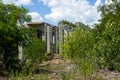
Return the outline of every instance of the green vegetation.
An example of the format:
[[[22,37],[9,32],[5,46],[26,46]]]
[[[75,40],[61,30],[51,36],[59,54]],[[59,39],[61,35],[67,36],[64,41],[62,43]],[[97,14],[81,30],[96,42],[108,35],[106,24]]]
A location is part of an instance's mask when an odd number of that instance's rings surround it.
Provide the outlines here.
[[[32,72],[37,68],[37,64],[41,63],[44,59],[45,57],[45,43],[42,41],[38,39],[34,38],[33,38],[30,44],[25,47],[24,48],[23,54],[24,53],[25,64],[23,68],[24,70],[25,68],[28,73],[30,72]]]
[[[115,0],[112,4],[108,5],[104,5],[99,9],[102,13],[102,17],[99,24],[95,25],[93,29],[90,29],[85,26],[76,26],[75,30],[74,31],[69,33],[67,37],[66,36],[65,41],[63,45],[63,56],[70,58],[76,65],[79,70],[83,75],[85,78],[92,74],[94,70],[102,68],[102,69],[115,70],[120,71],[120,3]],[[68,26],[72,24],[68,22],[67,22]],[[75,27],[75,24],[74,25]]]
[[[94,37],[92,31],[86,26],[85,25],[83,29],[83,26],[80,26],[76,28],[75,29],[73,32],[69,33],[69,34],[65,39],[65,41],[63,47],[63,56],[66,56],[71,59],[76,66],[77,70],[81,72],[82,75],[86,78],[90,77],[88,78],[90,78],[92,73],[93,73],[93,70],[97,67],[96,62],[97,61],[96,58],[96,54],[94,50]]]
[[[0,15],[3,15],[1,16],[0,17],[0,61],[2,65],[2,69],[0,71],[1,75],[7,75],[11,73],[13,73],[13,75],[15,75],[22,72],[27,73],[31,73],[35,67],[35,66],[37,63],[42,61],[44,57],[43,57],[45,53],[45,43],[34,37],[34,30],[29,28],[25,28],[20,24],[25,21],[30,21],[31,19],[32,18],[25,13],[29,12],[24,8],[22,7],[18,7],[14,5],[8,4],[4,4],[0,2]],[[23,61],[20,61],[18,58],[18,46],[22,46],[24,51],[24,57]],[[4,72],[7,71],[7,73]],[[3,71],[4,70],[6,71]]]
[[[70,72],[65,72],[63,68],[65,66],[67,66],[63,63],[62,63],[56,66],[57,65],[52,65],[52,67],[48,67],[51,65],[47,63],[47,69],[44,65],[44,68],[49,70],[45,70],[47,74],[51,68],[57,69],[60,73],[58,74],[61,79],[63,80],[67,80],[76,79],[79,75],[79,77],[85,80],[94,80],[92,79],[98,80],[102,80],[101,76],[100,78],[96,77],[97,73],[95,72],[100,69],[103,69],[120,71],[120,2],[117,2],[117,0],[113,0],[113,3],[108,5],[104,5],[99,8],[99,10],[101,13],[101,19],[99,20],[100,24],[95,24],[93,29],[92,27],[92,29],[82,23],[81,22],[79,26],[73,23],[67,21],[63,21],[59,22],[62,23],[66,26],[71,27],[68,29],[72,29],[74,30],[70,30],[67,36],[64,40],[64,44],[62,46],[63,52],[62,54],[64,58],[70,59],[71,63],[75,68]],[[44,42],[34,37],[34,30],[26,28],[23,28],[23,26],[20,26],[16,23],[22,23],[22,21],[30,21],[31,17],[25,14],[28,12],[25,8],[21,7],[21,8],[14,5],[7,4],[7,5],[0,2],[0,15],[4,15],[0,17],[0,64],[1,62],[3,68],[0,67],[0,74],[5,75],[9,75],[6,73],[2,72],[2,70],[8,71],[11,80],[16,80],[29,79],[34,77],[33,73],[38,69],[39,63],[40,63],[44,60],[48,60],[52,58],[53,57],[52,53],[45,53],[45,47],[46,47]],[[22,62],[18,58],[18,46],[23,46],[24,57]],[[38,77],[33,78],[36,80],[47,80],[49,76],[43,75],[43,77]],[[69,66],[70,64],[65,63]]]
[[[19,65],[18,54],[18,46],[20,45],[24,46],[28,44],[30,39],[31,32],[27,29],[23,28],[19,26],[17,26],[17,23],[18,21],[21,22],[21,20],[26,20],[30,21],[30,17],[26,15],[27,11],[26,9],[22,7],[23,8],[16,7],[18,6],[11,5],[7,4],[9,5],[2,4],[0,1],[0,15],[3,15],[1,16],[0,17],[0,56],[1,54],[0,59],[3,64],[4,64],[5,70],[9,71],[13,71],[13,70],[15,71],[20,69],[18,69],[20,64]]]
[[[115,3],[113,3],[109,5],[105,5],[100,8],[100,10],[102,13],[102,19],[100,20],[100,24],[95,26],[95,28],[93,30],[93,34],[95,35],[96,41],[95,45],[96,47],[96,51],[98,55],[98,59],[99,59],[98,61],[101,68],[107,68],[111,70],[120,70],[120,67],[117,66],[120,66],[120,16],[119,18],[120,14],[120,2],[116,2],[116,0],[113,2]]]

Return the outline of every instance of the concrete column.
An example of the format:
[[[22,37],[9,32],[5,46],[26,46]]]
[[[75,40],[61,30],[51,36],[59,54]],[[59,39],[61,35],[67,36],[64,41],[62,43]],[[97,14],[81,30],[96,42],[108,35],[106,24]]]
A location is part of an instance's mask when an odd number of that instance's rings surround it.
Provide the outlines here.
[[[53,36],[52,31],[52,27],[50,27],[50,43],[53,44]]]
[[[60,23],[59,26],[59,53],[62,53],[62,49],[63,39],[63,32],[62,34],[63,31],[62,26],[63,28],[63,24]]]
[[[18,48],[18,53],[19,51],[18,55],[18,59],[22,61],[23,57],[23,51],[22,46],[19,45]]]
[[[56,27],[54,26],[52,30],[52,34],[53,32],[52,36],[52,40],[53,48],[53,52],[56,53]]]
[[[45,34],[44,32],[45,38],[45,43],[47,43],[47,26],[48,25],[44,24],[44,28]]]
[[[44,41],[48,40],[46,38],[46,26],[44,26]]]
[[[47,26],[47,53],[50,53],[50,26]]]
[[[45,26],[42,25],[42,29],[41,27],[42,31],[42,41],[45,41],[46,39],[45,40],[46,34]]]
[[[58,33],[58,27],[56,27],[55,30],[55,45],[56,51],[54,52],[58,53],[58,44],[59,46],[58,41],[59,43],[58,36],[59,38]]]

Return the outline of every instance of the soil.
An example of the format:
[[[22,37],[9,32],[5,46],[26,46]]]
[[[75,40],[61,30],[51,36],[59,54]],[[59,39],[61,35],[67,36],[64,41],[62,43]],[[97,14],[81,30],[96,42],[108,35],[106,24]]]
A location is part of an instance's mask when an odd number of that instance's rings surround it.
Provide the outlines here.
[[[120,72],[114,71],[112,71],[101,69],[95,71],[95,74],[93,74],[91,79],[89,78],[84,79],[79,72],[80,71],[78,71],[75,69],[75,65],[70,61],[72,60],[67,59],[63,59],[60,54],[55,54],[52,59],[47,61],[43,61],[42,63],[38,64],[37,69],[34,71],[35,75],[29,78],[31,79],[28,80],[120,80]],[[7,80],[7,78],[5,77],[0,77],[0,80]]]
[[[53,58],[53,59],[46,61],[45,61],[41,64],[39,66],[40,70],[38,74],[37,75],[37,76],[42,75],[46,75],[48,78],[48,80],[68,80],[70,79],[67,77],[71,77],[72,79],[69,80],[73,80],[82,80],[82,79],[79,73],[76,72],[75,74],[74,71],[75,73],[74,69],[75,67],[72,62],[68,59],[64,60],[61,56],[60,54],[55,54]],[[98,74],[96,75],[92,78],[92,80],[97,80],[93,78],[95,77],[99,77],[100,79],[98,80],[120,80],[120,72],[114,71],[112,71],[100,69],[98,70],[97,70],[94,72]],[[90,80],[91,79],[86,79],[86,80]],[[74,77],[74,79],[72,78]]]

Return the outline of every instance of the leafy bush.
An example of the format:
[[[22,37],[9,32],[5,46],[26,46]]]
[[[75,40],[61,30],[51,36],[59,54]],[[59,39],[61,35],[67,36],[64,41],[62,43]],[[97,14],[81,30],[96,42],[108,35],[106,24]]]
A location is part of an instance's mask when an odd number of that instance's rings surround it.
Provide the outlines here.
[[[18,53],[18,47],[19,45],[23,45],[24,44],[21,44],[25,42],[25,45],[27,40],[28,43],[30,39],[30,38],[25,39],[27,38],[25,37],[28,36],[30,34],[28,30],[20,28],[22,27],[17,25],[17,21],[20,21],[21,19],[25,20],[25,16],[27,19],[27,14],[26,16],[27,10],[25,8],[21,7],[21,8],[16,6],[12,4],[2,4],[4,3],[0,2],[0,15],[3,15],[1,16],[0,17],[0,49],[3,51],[0,51],[0,55],[2,55],[3,56],[1,61],[2,61],[5,66],[5,70],[10,71],[14,70],[18,70],[19,66]]]
[[[46,51],[45,48],[45,43],[42,41],[36,38],[33,38],[32,41],[28,46],[24,47],[24,52],[23,50],[24,54],[24,58],[27,60],[26,67],[31,68],[37,67],[36,66],[36,64],[42,62],[43,59],[44,61],[45,51]]]
[[[54,55],[53,53],[45,53],[44,59],[45,58],[44,60],[49,60],[53,59]]]
[[[94,29],[95,29],[95,39],[96,39],[95,43],[96,41],[95,45],[96,51],[98,58],[98,63],[101,69],[102,68],[106,68],[112,70],[119,70],[120,72],[120,66],[119,68],[120,64],[120,17],[117,16],[120,16],[120,2],[116,0],[113,0],[113,3],[112,4],[104,5],[100,8],[100,10],[102,14],[101,14],[102,16],[100,21],[100,25],[99,23]]]
[[[81,28],[76,28],[74,32],[70,33],[65,40],[63,47],[63,55],[68,57],[69,58],[75,63],[77,67],[83,75],[85,77],[91,75],[93,70],[94,70],[95,66],[96,66],[95,63],[96,59],[93,47],[94,47],[94,39],[92,34],[90,30],[91,29],[84,29],[80,27]]]
[[[106,27],[103,33],[102,32],[102,36],[100,40],[99,39],[97,46],[98,44],[97,48],[97,52],[99,56],[100,61],[99,59],[100,65],[101,67],[108,68],[112,70],[116,70],[114,69],[119,70],[120,70],[120,66],[119,68],[120,64],[120,30],[119,26],[120,26],[118,23],[112,22],[110,23],[109,21],[106,25]]]

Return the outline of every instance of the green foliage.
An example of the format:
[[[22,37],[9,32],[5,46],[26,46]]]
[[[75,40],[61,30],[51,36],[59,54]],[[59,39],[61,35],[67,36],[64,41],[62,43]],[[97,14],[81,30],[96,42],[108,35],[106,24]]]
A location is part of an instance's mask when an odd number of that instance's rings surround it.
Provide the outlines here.
[[[54,57],[53,53],[45,53],[44,60],[49,60],[53,59],[53,55]]]
[[[85,77],[89,75],[91,75],[93,69],[94,70],[96,68],[106,68],[112,70],[118,70],[120,71],[120,35],[120,2],[117,2],[117,0],[114,0],[113,3],[105,5],[104,5],[101,7],[100,8],[101,14],[102,12],[101,17],[100,24],[96,24],[94,28],[91,30],[88,28],[82,27],[74,29],[74,31],[69,33],[67,37],[65,38],[63,46],[63,56],[69,58],[75,63],[77,67],[84,76]],[[75,25],[68,22],[64,21],[63,20],[63,24],[67,25],[68,23],[68,26],[72,26]]]
[[[42,41],[36,38],[33,38],[31,42],[29,44],[29,46],[28,44],[25,48],[24,46],[24,52],[23,50],[24,56],[24,58],[26,61],[24,66],[23,69],[26,69],[26,72],[29,72],[27,73],[32,72],[36,69],[37,65],[38,64],[44,60],[45,52],[46,51],[45,48],[45,43]]]
[[[96,51],[98,58],[98,63],[101,68],[107,68],[111,70],[120,70],[120,68],[118,67],[120,64],[120,20],[119,22],[120,18],[120,4],[119,2],[115,2],[117,1],[115,0],[114,1],[112,4],[102,6],[100,9],[100,10],[102,13],[102,19],[100,20],[100,24],[95,27],[93,32],[95,35],[96,42],[95,45]]]
[[[36,61],[41,62],[43,60],[45,53],[45,43],[42,41],[36,38],[33,38],[30,44],[24,48],[24,55],[26,59],[29,59],[33,61],[34,62],[38,62]]]
[[[18,70],[19,66],[18,68],[19,64],[18,55],[18,45],[25,45],[23,44],[27,45],[27,41],[28,43],[31,41],[28,41],[32,39],[30,39],[31,35],[31,32],[28,30],[17,25],[18,20],[21,24],[22,19],[24,22],[27,10],[24,8],[20,8],[14,5],[8,4],[4,4],[0,2],[0,16],[1,14],[0,19],[0,48],[2,51],[1,53],[0,51],[0,55],[3,55],[3,58],[1,59],[2,61],[5,65],[5,69],[9,71],[12,70]]]
[[[105,29],[103,33],[102,32],[102,37],[101,38],[97,43],[96,45],[98,45],[97,48],[97,50],[99,58],[101,58],[99,61],[101,61],[100,63],[102,64],[99,64],[104,66],[102,67],[106,67],[113,70],[115,69],[120,70],[120,68],[118,67],[120,64],[120,53],[119,55],[120,51],[120,27],[119,29],[120,25],[120,24],[113,22],[111,23],[109,23],[107,24]],[[101,60],[102,58],[102,61]]]
[[[60,21],[58,24],[60,24],[61,23],[70,27],[77,27],[71,22],[69,22],[65,20]]]
[[[81,26],[80,28],[76,28],[74,32],[70,33],[66,39],[65,40],[63,47],[64,51],[63,49],[63,55],[68,57],[68,58],[72,59],[72,60],[76,65],[81,72],[84,76],[85,77],[91,74],[92,72],[92,71],[96,65],[95,64],[95,56],[93,48],[94,44],[94,39],[92,34],[90,30],[88,29],[83,29]]]
[[[105,60],[108,64],[107,63],[108,67],[108,68],[112,69],[116,69],[120,71],[120,67],[117,66],[120,66],[120,24],[116,23],[112,22],[114,23],[108,23],[108,25],[106,25],[106,28],[104,34],[103,32],[103,36],[105,41],[104,45],[105,43],[105,49],[107,50],[105,50],[107,53],[108,54],[104,56],[106,56]]]

